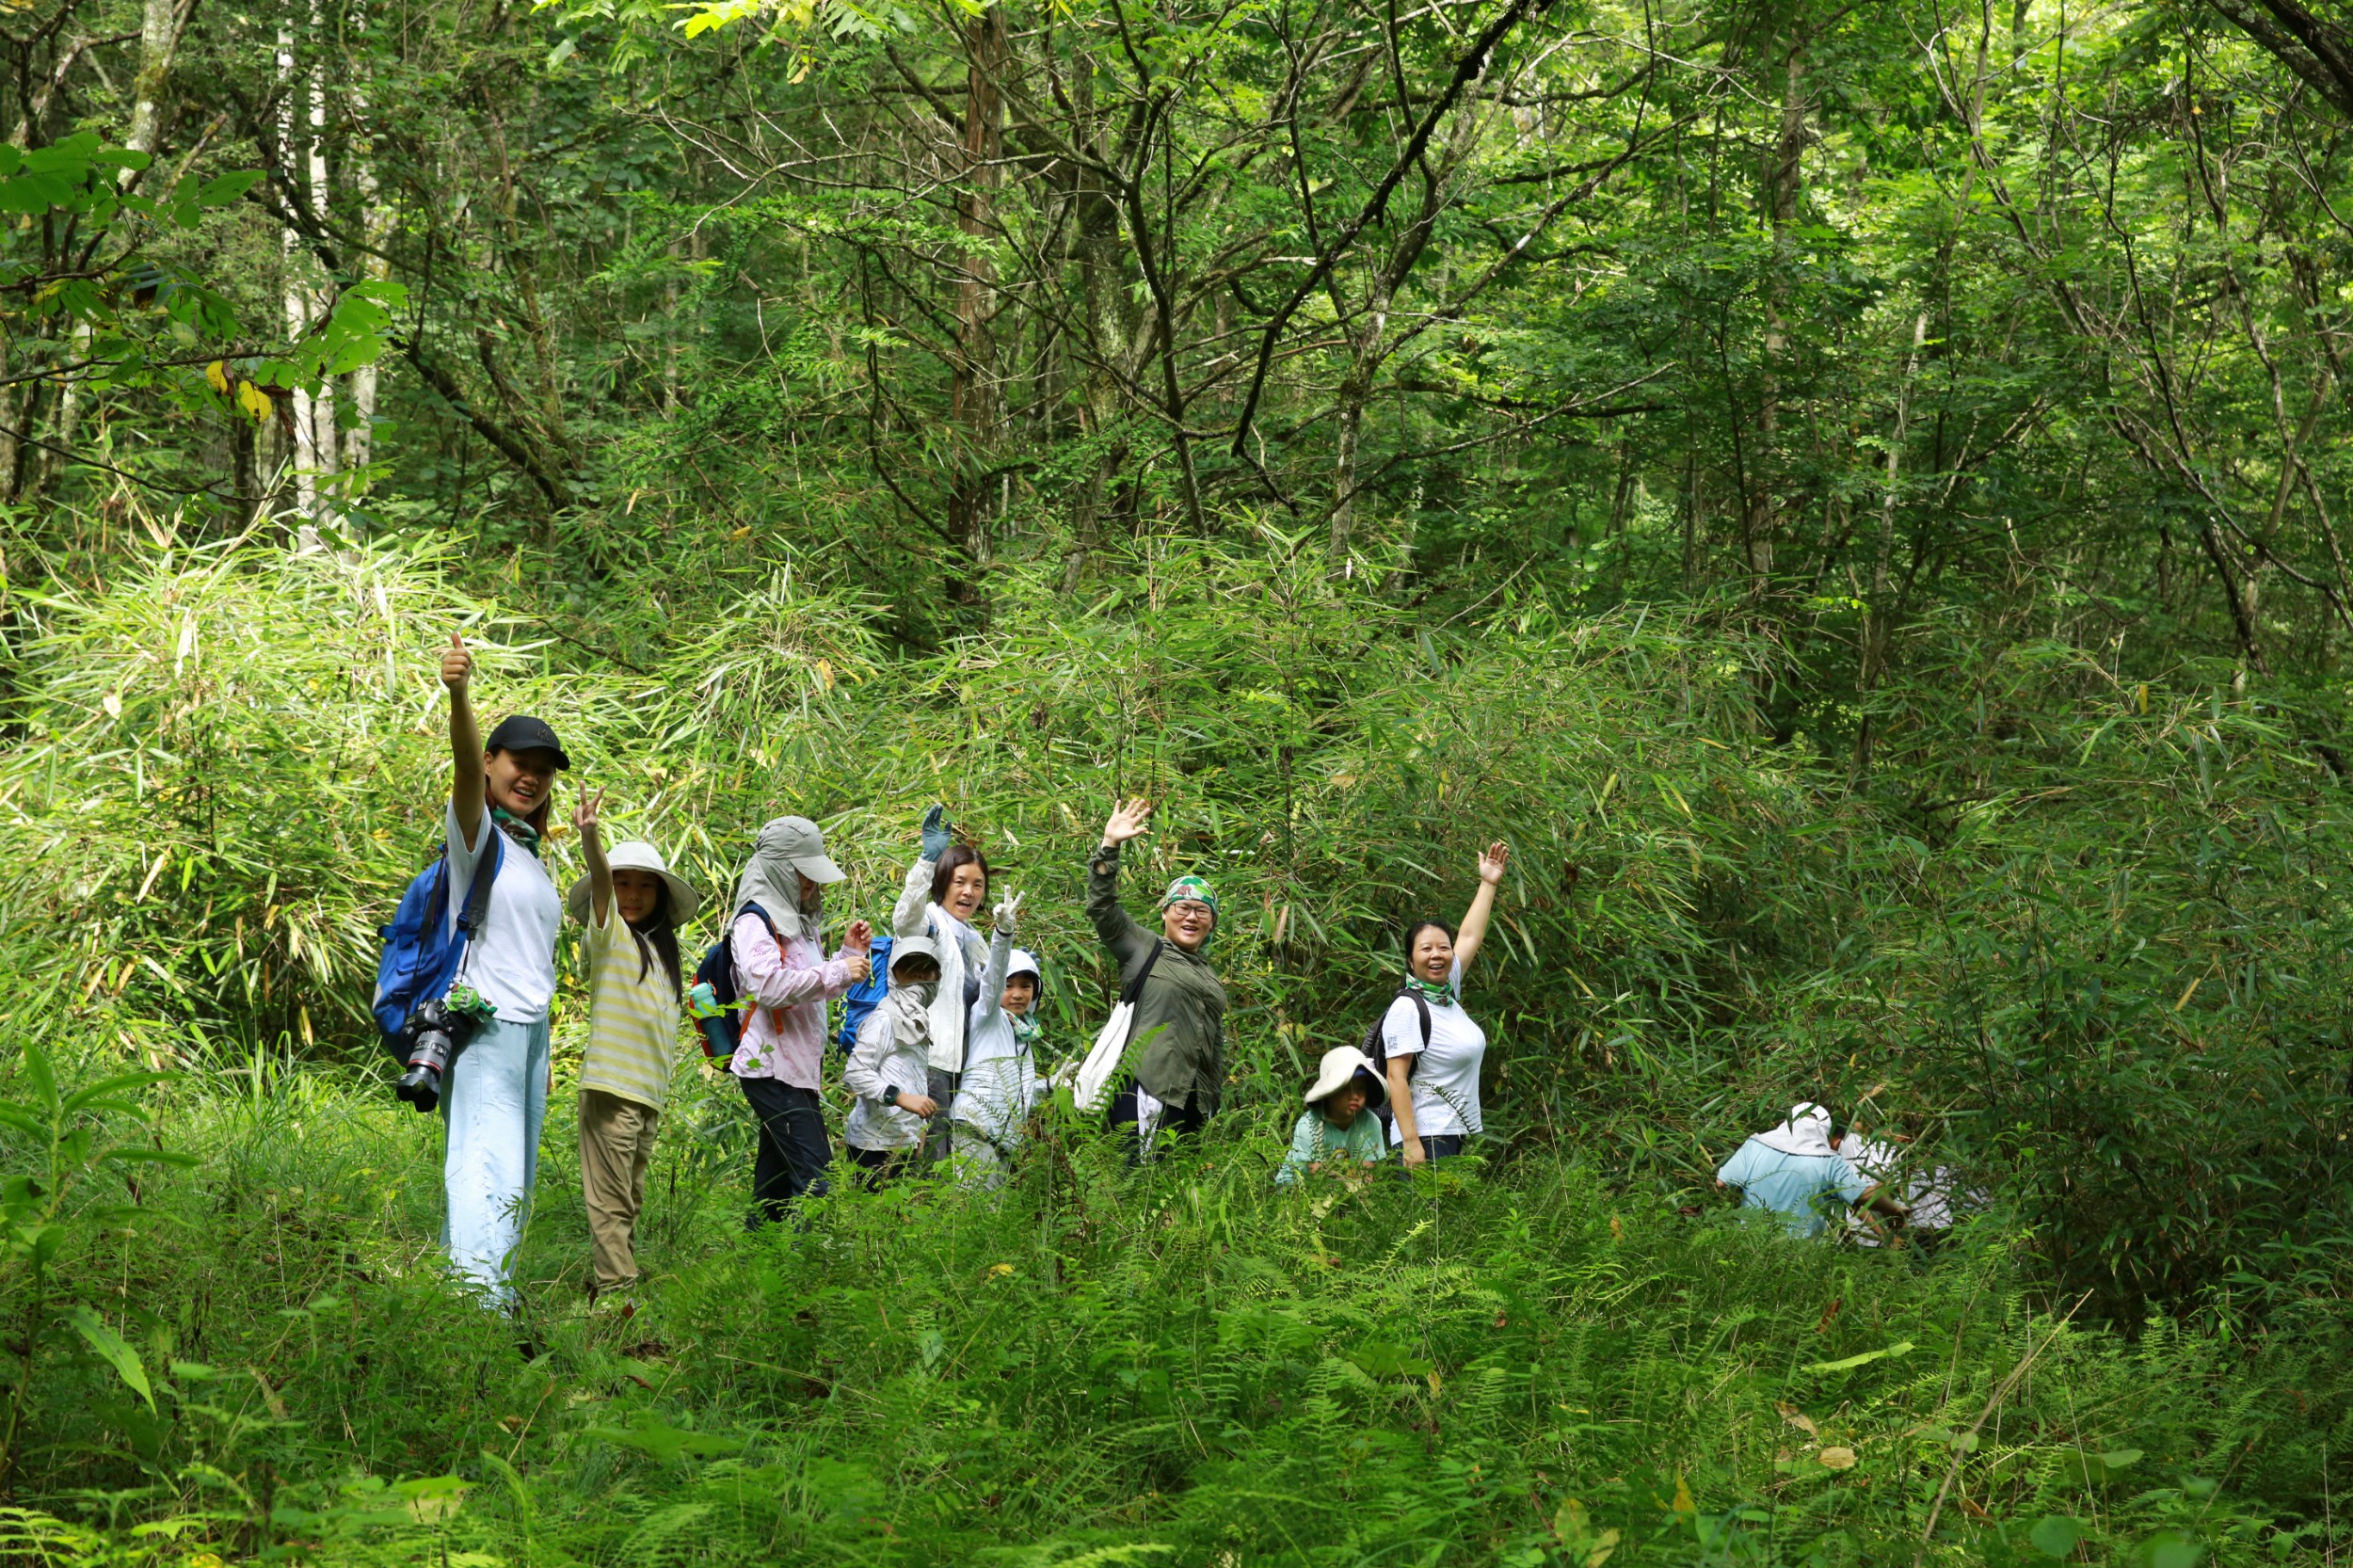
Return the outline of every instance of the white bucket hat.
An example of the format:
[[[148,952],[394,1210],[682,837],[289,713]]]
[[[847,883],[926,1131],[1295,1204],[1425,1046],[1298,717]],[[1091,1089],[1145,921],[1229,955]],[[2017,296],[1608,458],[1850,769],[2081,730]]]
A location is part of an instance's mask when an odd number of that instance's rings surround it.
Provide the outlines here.
[[[1367,1104],[1375,1109],[1385,1102],[1385,1091],[1369,1058],[1355,1047],[1339,1047],[1326,1052],[1321,1056],[1318,1077],[1304,1096],[1305,1103],[1311,1106],[1345,1087],[1360,1073],[1367,1079]]]
[[[661,877],[668,891],[668,917],[672,926],[683,926],[692,920],[699,905],[699,894],[684,880],[669,871],[660,852],[650,843],[640,840],[626,840],[613,845],[606,856],[612,871],[632,870],[649,872]],[[584,925],[588,920],[592,897],[591,879],[584,875],[568,890],[567,903],[571,919]]]

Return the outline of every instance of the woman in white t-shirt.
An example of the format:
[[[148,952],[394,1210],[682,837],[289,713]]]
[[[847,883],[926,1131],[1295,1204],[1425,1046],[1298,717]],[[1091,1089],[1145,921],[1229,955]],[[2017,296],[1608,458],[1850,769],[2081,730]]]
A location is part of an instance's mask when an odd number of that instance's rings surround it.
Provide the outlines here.
[[[1467,1138],[1482,1130],[1479,1081],[1486,1046],[1485,1032],[1460,1004],[1462,982],[1484,939],[1499,883],[1508,865],[1509,846],[1499,841],[1491,843],[1479,861],[1480,887],[1457,932],[1432,919],[1416,922],[1405,935],[1408,967],[1404,988],[1384,1016],[1382,1030],[1389,1103],[1394,1109],[1391,1137],[1407,1167],[1460,1154]]]
[[[456,771],[446,818],[451,920],[463,906],[476,871],[498,856],[482,930],[470,944],[458,977],[488,1007],[446,1071],[440,1102],[446,1117],[444,1243],[454,1269],[501,1306],[512,1304],[509,1270],[532,1191],[549,1084],[550,1005],[556,984],[553,952],[563,912],[558,894],[539,858],[555,775],[569,763],[551,727],[528,715],[509,715],[482,741],[469,696],[472,656],[456,635],[442,657],[440,678],[450,694],[450,734]]]

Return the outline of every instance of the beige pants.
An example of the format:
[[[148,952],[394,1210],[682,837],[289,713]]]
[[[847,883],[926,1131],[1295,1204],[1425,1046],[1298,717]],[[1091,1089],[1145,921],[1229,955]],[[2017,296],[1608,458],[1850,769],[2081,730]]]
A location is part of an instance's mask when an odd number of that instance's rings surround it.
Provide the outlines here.
[[[582,1090],[579,1106],[582,1182],[590,1230],[597,1288],[600,1291],[633,1287],[637,1277],[632,1247],[634,1223],[642,1205],[645,1181],[661,1112],[635,1101],[598,1090]]]

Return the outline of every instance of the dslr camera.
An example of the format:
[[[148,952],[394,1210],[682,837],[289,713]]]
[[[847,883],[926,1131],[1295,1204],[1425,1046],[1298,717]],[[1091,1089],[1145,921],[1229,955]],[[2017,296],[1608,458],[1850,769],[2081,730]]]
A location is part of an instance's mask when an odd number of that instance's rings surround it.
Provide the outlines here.
[[[452,1007],[451,999],[436,999],[420,1005],[410,1016],[404,1030],[406,1071],[396,1086],[396,1097],[412,1105],[419,1113],[429,1113],[437,1109],[443,1077],[453,1057],[464,1047],[478,1023],[474,1013]]]

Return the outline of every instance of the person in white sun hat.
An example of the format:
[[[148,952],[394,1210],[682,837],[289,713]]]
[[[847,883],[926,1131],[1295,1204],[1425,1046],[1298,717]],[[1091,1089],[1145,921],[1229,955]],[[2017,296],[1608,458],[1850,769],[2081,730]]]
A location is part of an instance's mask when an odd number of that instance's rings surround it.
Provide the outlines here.
[[[1305,1110],[1296,1125],[1289,1151],[1273,1177],[1278,1186],[1294,1186],[1306,1174],[1357,1176],[1385,1160],[1386,1144],[1383,1128],[1370,1111],[1383,1104],[1386,1092],[1369,1059],[1355,1047],[1340,1047],[1323,1053],[1317,1077],[1305,1093]]]
[[[593,1293],[600,1302],[624,1299],[638,1282],[632,1238],[649,1160],[675,1063],[682,978],[677,927],[693,919],[700,903],[696,889],[670,871],[655,845],[633,840],[603,847],[600,818],[603,793],[583,792],[572,816],[588,872],[566,895],[568,914],[585,928],[583,949],[589,978],[590,1023],[581,1073],[578,1120],[583,1190],[592,1240]]]

